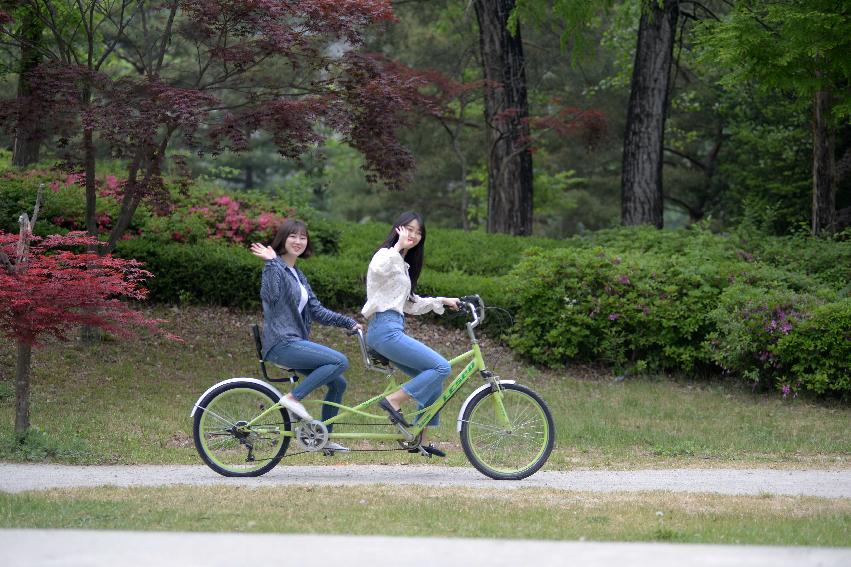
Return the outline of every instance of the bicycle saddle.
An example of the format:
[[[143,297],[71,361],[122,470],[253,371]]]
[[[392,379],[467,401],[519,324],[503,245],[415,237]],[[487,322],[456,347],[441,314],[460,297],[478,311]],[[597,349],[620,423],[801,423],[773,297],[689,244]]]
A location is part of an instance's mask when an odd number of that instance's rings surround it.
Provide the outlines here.
[[[371,348],[367,348],[367,353],[369,357],[371,362],[374,364],[385,366],[390,366],[390,360]]]

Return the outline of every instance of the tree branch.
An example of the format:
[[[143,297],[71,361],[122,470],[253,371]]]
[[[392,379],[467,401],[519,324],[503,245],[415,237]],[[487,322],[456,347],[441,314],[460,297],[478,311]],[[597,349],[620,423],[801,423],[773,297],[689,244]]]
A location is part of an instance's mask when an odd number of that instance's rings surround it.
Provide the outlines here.
[[[44,186],[43,182],[39,184],[37,192],[36,200],[31,221],[31,227],[34,227],[37,220],[43,198]]]
[[[174,1],[171,7],[167,24],[162,37],[158,59],[154,71],[154,75],[158,76],[163,64],[167,48],[171,38],[172,28],[178,6],[178,2]]]
[[[704,171],[708,168],[706,165],[697,159],[684,153],[672,148],[665,146],[663,150],[670,153],[683,158],[690,162],[697,167]]]
[[[696,220],[700,219],[704,216],[702,211],[697,208],[693,207],[684,201],[678,198],[665,195],[664,199],[670,202],[680,206],[686,210],[692,220]]]
[[[701,9],[708,15],[712,18],[717,21],[721,21],[719,17],[702,3],[695,0],[681,0],[680,4],[691,4]],[[698,19],[696,14],[691,14],[694,19]]]
[[[123,0],[118,18],[118,24],[113,23],[116,27],[116,34],[114,39],[111,43],[107,43],[107,47],[95,65],[94,69],[98,70],[103,64],[116,47],[119,42],[122,38],[126,27],[133,19],[136,14],[131,14],[129,18],[125,21],[124,13],[127,7],[133,0]],[[112,21],[111,17],[105,15],[105,19]]]

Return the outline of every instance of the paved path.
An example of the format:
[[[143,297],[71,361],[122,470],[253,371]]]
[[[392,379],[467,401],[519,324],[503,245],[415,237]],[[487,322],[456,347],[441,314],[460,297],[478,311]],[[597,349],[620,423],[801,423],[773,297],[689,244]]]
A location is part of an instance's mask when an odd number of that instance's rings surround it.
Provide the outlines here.
[[[346,564],[355,567],[381,567],[392,564],[408,567],[515,567],[536,566],[628,567],[633,566],[674,567],[848,567],[851,563],[851,549],[793,547],[737,546],[673,544],[614,543],[432,538],[327,536],[311,535],[175,533],[57,530],[0,530],[0,563],[6,567],[134,567],[138,566],[227,567],[264,563],[286,565]]]
[[[508,489],[523,488],[542,488],[575,491],[607,492],[662,491],[740,495],[802,495],[832,498],[851,498],[851,470],[695,469],[617,471],[542,471],[523,481],[494,481],[469,468],[439,466],[369,465],[281,466],[258,478],[238,479],[222,477],[202,465],[81,466],[0,463],[0,491],[13,492],[59,488],[105,486],[220,485],[262,487],[298,484],[329,485],[354,485],[367,484],[449,486]]]

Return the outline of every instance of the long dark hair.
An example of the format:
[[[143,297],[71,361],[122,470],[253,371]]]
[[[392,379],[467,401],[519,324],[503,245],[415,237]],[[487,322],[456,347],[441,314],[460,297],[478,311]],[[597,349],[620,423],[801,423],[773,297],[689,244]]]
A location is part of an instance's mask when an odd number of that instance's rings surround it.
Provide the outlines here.
[[[285,254],[285,243],[289,235],[295,233],[303,233],[307,238],[307,244],[299,258],[307,258],[311,256],[313,252],[307,226],[303,221],[295,219],[286,219],[281,224],[271,244],[271,246],[279,256]]]
[[[395,221],[387,237],[379,248],[392,248],[397,243],[399,236],[396,230],[399,227],[404,226],[414,220],[418,222],[421,228],[421,240],[417,245],[407,251],[405,256],[405,260],[409,265],[409,275],[411,283],[411,294],[415,293],[417,282],[421,272],[424,261],[424,250],[426,239],[426,228],[422,216],[411,210],[400,215]]]

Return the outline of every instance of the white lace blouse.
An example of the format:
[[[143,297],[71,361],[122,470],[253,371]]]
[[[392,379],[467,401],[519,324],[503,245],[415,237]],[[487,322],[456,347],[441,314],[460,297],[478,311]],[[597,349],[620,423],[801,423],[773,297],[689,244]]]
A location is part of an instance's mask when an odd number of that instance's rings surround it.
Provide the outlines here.
[[[404,260],[400,253],[393,248],[383,248],[375,253],[369,265],[367,276],[367,301],[360,313],[368,320],[374,313],[393,310],[403,314],[421,315],[433,311],[439,314],[444,312],[443,298],[437,297],[419,297],[410,293],[411,287],[408,271],[409,266]]]

